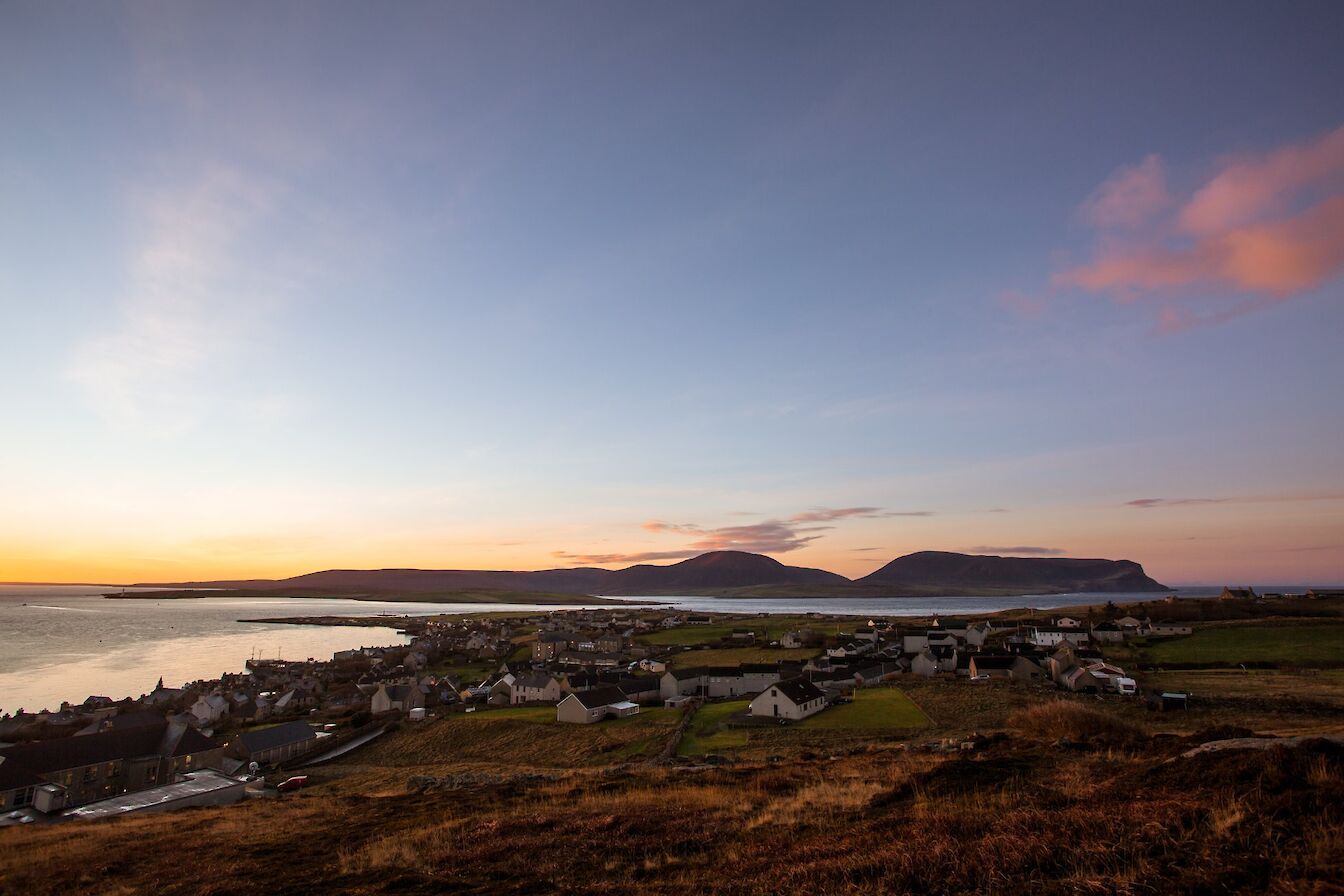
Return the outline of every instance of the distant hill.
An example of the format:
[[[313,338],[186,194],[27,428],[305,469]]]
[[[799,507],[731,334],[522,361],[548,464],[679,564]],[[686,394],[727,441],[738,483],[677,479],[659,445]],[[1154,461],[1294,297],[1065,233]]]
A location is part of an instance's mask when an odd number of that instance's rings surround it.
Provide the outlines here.
[[[248,590],[299,589],[309,591],[388,593],[428,593],[484,589],[506,591],[527,591],[578,594],[596,593],[603,578],[611,574],[609,570],[594,568],[575,568],[532,571],[385,569],[369,570],[327,570],[281,579],[234,580],[162,583],[157,587],[190,588],[222,588]]]
[[[735,551],[714,551],[668,565],[641,564],[618,570],[580,568],[531,571],[382,569],[374,570],[326,570],[283,579],[228,580],[143,584],[135,587],[203,588],[274,592],[289,589],[306,593],[424,594],[474,591],[527,592],[584,595],[662,595],[717,594],[748,597],[783,597],[905,596],[1157,591],[1170,590],[1146,576],[1139,564],[1124,560],[995,557],[926,551],[905,556],[854,582],[826,570],[789,566],[764,555]]]
[[[1127,560],[1007,557],[931,551],[923,551],[897,558],[880,569],[856,581],[858,585],[899,587],[905,590],[924,587],[940,589],[1009,589],[1021,593],[1125,592],[1164,591],[1171,590],[1147,576],[1140,564]]]
[[[720,589],[767,585],[849,585],[849,580],[837,574],[818,569],[788,566],[764,555],[735,551],[715,551],[666,566],[638,565],[609,573],[600,583],[600,594],[672,594],[689,590]]]

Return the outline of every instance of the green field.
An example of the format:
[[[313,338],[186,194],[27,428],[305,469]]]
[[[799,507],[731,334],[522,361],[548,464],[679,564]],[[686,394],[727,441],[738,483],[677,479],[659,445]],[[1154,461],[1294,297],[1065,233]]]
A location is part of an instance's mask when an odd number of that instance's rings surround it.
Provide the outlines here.
[[[639,640],[652,645],[667,646],[687,646],[718,641],[729,637],[735,628],[747,629],[756,633],[758,641],[776,640],[787,631],[809,628],[824,634],[834,634],[837,629],[851,632],[857,627],[864,624],[865,620],[855,617],[841,622],[812,619],[804,616],[771,616],[767,618],[750,617],[702,625],[685,625],[641,635]]]
[[[735,647],[685,651],[671,656],[668,661],[672,667],[683,668],[699,666],[734,666],[750,663],[763,663],[772,664],[786,660],[806,660],[818,655],[821,651],[814,649],[788,649],[761,647]]]
[[[927,715],[900,689],[892,687],[881,687],[855,690],[852,703],[831,707],[799,723],[799,727],[814,729],[851,730],[916,729],[927,727],[932,723]]]
[[[722,724],[728,717],[746,711],[750,701],[741,700],[719,703],[705,704],[697,710],[678,747],[678,754],[685,756],[717,752],[721,750],[745,746],[748,741],[748,729],[727,727]]]
[[[1344,625],[1325,623],[1314,625],[1298,625],[1276,626],[1242,625],[1199,629],[1189,636],[1150,643],[1144,651],[1148,660],[1153,663],[1266,662],[1285,664],[1344,664]]]

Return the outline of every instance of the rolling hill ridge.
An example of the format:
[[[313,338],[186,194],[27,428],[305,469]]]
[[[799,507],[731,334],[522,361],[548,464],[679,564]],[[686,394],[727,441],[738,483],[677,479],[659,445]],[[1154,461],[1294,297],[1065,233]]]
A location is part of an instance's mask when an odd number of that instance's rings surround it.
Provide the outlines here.
[[[140,587],[223,588],[242,591],[288,589],[310,592],[424,593],[472,590],[528,591],[583,595],[667,595],[714,592],[752,596],[913,596],[923,594],[991,593],[1004,594],[1167,591],[1171,590],[1147,576],[1140,564],[1127,560],[1006,557],[925,551],[899,557],[875,572],[854,581],[826,570],[786,565],[765,555],[734,551],[714,551],[668,565],[641,564],[613,571],[594,567],[529,571],[384,569],[372,570],[327,570],[281,579],[224,580],[170,583],[142,583]]]

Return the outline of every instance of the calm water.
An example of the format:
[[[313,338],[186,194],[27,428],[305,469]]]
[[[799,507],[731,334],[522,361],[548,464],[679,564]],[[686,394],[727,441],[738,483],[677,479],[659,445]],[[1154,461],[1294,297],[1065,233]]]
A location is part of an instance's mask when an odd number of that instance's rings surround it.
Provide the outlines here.
[[[391,627],[330,627],[238,622],[246,618],[310,615],[354,615],[458,613],[553,610],[558,608],[524,604],[440,604],[417,602],[371,602],[336,599],[242,598],[154,600],[149,590],[143,600],[107,600],[101,596],[109,587],[0,585],[0,711],[56,709],[62,700],[79,702],[92,693],[117,698],[148,693],[160,676],[171,686],[242,670],[249,656],[328,659],[335,651],[358,646],[405,643]],[[999,598],[726,599],[697,597],[630,598],[637,602],[695,611],[801,613],[816,610],[845,615],[917,616],[980,613],[1020,607],[1045,609],[1081,603],[1155,598],[1147,595],[1060,595]],[[1186,596],[1210,592],[1191,590]]]

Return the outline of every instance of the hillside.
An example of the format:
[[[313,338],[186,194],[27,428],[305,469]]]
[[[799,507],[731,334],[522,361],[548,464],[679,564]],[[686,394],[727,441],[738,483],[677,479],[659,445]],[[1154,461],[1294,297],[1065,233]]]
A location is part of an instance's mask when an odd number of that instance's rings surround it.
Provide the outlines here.
[[[267,579],[161,583],[149,587],[199,588],[222,588],[271,591],[296,589],[314,592],[427,593],[482,590],[545,592],[571,594],[592,594],[611,571],[595,568],[575,568],[532,571],[387,569],[366,570],[338,569],[315,572],[284,579]]]
[[[1147,576],[1140,564],[1126,560],[1006,557],[925,551],[900,557],[873,573],[856,581],[859,585],[899,587],[903,588],[1010,589],[1023,593],[1122,592],[1164,591],[1171,590]]]
[[[638,565],[609,573],[600,583],[600,594],[657,594],[699,589],[723,589],[767,585],[849,585],[849,580],[837,574],[818,569],[788,566],[764,555],[735,551],[715,551],[666,566]]]
[[[368,595],[465,593],[477,591],[582,595],[708,595],[742,597],[893,597],[955,595],[1012,595],[1042,593],[1169,591],[1146,575],[1139,564],[1125,560],[998,557],[927,551],[907,555],[856,581],[826,570],[789,566],[764,555],[735,551],[714,551],[668,565],[641,564],[618,570],[582,568],[529,571],[382,569],[374,570],[331,569],[278,580],[262,579],[138,584],[142,587],[229,589],[244,592],[298,592],[310,595],[358,593]]]

